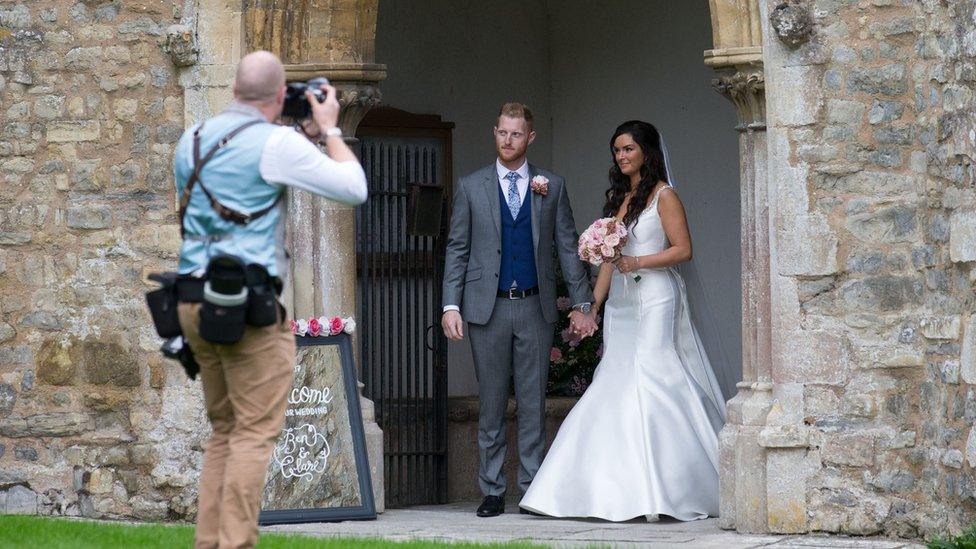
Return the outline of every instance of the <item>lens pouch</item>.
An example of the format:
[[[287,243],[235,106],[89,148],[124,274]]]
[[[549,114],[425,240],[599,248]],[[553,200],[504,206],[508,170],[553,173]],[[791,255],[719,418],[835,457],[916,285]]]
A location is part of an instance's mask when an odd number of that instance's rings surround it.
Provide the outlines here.
[[[207,269],[207,279],[204,286],[203,299],[200,310],[200,324],[199,331],[201,338],[209,342],[219,344],[232,344],[238,342],[244,335],[248,305],[248,288],[246,282],[246,271],[244,263],[237,257],[222,254],[211,259]]]
[[[249,264],[246,271],[247,283],[249,289],[246,322],[250,326],[262,327],[274,324],[278,321],[278,310],[277,295],[269,273],[264,267],[258,264]]]

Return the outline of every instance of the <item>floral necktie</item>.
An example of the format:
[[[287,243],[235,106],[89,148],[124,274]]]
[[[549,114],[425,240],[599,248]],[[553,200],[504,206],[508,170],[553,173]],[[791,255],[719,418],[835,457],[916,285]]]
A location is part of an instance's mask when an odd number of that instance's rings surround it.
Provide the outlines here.
[[[505,177],[509,182],[508,195],[508,205],[513,219],[517,219],[518,214],[520,209],[521,201],[518,190],[517,181],[521,178],[520,174],[514,171],[510,171]]]

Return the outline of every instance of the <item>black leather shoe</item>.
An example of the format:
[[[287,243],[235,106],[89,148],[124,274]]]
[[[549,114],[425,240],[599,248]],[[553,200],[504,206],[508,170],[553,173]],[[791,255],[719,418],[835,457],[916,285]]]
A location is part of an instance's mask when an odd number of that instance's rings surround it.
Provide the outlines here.
[[[490,495],[485,497],[482,503],[478,508],[476,513],[478,517],[495,517],[505,512],[505,506],[504,497],[500,496],[492,496]]]

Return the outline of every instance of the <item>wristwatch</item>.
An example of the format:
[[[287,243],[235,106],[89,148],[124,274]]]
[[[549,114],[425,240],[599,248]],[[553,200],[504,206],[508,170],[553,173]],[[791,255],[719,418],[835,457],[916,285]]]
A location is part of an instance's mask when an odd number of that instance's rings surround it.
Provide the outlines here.
[[[341,128],[337,127],[332,127],[325,130],[324,135],[328,137],[342,137],[343,134]]]
[[[587,302],[576,305],[574,304],[573,309],[581,312],[588,315],[591,310],[592,304]]]

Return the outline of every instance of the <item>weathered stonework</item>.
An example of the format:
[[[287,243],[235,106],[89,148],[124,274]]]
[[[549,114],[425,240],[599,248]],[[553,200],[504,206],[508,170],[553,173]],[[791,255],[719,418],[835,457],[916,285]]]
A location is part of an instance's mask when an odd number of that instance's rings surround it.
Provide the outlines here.
[[[0,96],[6,115],[0,139],[0,291],[0,481],[6,511],[147,519],[192,519],[195,514],[197,478],[207,429],[198,383],[188,382],[177,364],[161,358],[144,306],[145,273],[173,268],[179,246],[171,169],[174,145],[186,126],[218,112],[228,103],[235,65],[244,51],[245,5],[223,0],[93,0],[77,1],[40,0],[0,6]],[[371,59],[375,26],[361,29],[349,16],[370,2],[329,12],[336,17],[329,28],[344,32],[350,28]],[[322,313],[354,315],[354,303],[323,303],[321,299],[306,305]],[[376,92],[367,88],[351,106],[350,134]],[[311,45],[337,54],[349,50],[339,38],[332,46],[320,40]],[[341,240],[343,253],[350,254],[351,232],[322,231]],[[366,405],[370,441],[383,440]],[[348,217],[352,227],[352,211],[329,214]],[[316,204],[324,212],[331,211],[319,199]],[[341,295],[355,295],[343,285]],[[327,61],[362,62],[344,58]]]
[[[204,428],[199,387],[186,381],[177,364],[158,358],[157,341],[145,314],[143,274],[172,267],[176,231],[170,170],[174,142],[183,129],[183,93],[170,58],[163,50],[167,28],[182,17],[182,2],[33,0],[0,5],[0,99],[6,114],[0,133],[0,294],[4,295],[0,323],[0,484],[6,512],[128,517],[156,520],[193,517],[196,486],[191,471],[198,469]]]
[[[814,0],[787,3],[808,11],[813,27],[770,16],[783,1],[710,0],[715,41],[705,60],[718,71],[714,87],[731,99],[739,115],[743,221],[743,381],[729,407],[729,426],[721,433],[722,525],[742,531],[833,532],[926,538],[962,529],[976,518],[976,193],[974,182],[976,46],[973,0]],[[0,511],[164,520],[193,518],[205,423],[198,389],[172,362],[161,359],[143,305],[144,274],[172,267],[178,245],[170,167],[174,143],[186,125],[217,113],[228,102],[235,63],[249,47],[267,47],[283,55],[294,78],[325,72],[348,91],[342,125],[349,134],[376,100],[382,69],[373,60],[376,0],[313,2],[198,0],[38,0],[6,2],[0,12],[0,278]],[[298,314],[353,313],[352,211],[307,196],[291,198],[294,218],[319,228],[294,242],[296,283],[286,297]],[[382,442],[382,433],[370,422],[369,439]],[[308,20],[316,23],[288,33],[289,25]]]
[[[769,285],[772,346],[767,360],[754,353],[739,395],[730,404],[730,422],[722,436],[723,499],[723,525],[743,531],[807,532],[818,531],[928,538],[963,529],[976,520],[976,432],[971,428],[976,415],[976,329],[971,327],[974,312],[976,197],[972,159],[976,143],[976,118],[973,114],[974,40],[973,2],[815,0],[788,4],[808,7],[815,18],[810,41],[783,40],[783,2],[762,0],[757,5],[771,25],[762,25],[768,145],[769,246],[753,257],[769,256]]]

